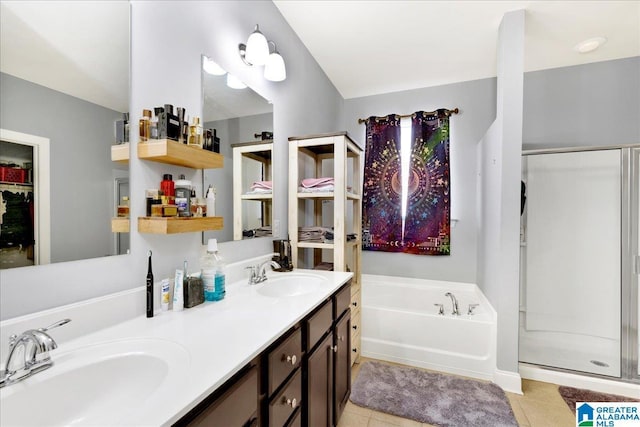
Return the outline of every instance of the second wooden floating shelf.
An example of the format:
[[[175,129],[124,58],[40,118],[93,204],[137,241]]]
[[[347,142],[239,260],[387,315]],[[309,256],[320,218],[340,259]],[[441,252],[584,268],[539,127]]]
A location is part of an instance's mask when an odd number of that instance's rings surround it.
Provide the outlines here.
[[[165,138],[160,140],[153,140],[146,142],[138,142],[137,149],[138,158],[163,163],[177,165],[197,169],[205,169],[222,168],[224,163],[222,155],[201,148],[180,143]]]
[[[223,227],[223,217],[138,217],[138,230],[140,233],[163,234],[171,234],[221,230]]]

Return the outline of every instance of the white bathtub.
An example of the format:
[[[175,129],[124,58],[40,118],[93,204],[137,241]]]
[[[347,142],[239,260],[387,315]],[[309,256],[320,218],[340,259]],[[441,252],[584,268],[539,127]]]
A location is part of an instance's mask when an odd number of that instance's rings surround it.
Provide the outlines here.
[[[487,380],[493,380],[496,364],[496,313],[478,287],[473,284],[373,275],[362,275],[362,356],[384,360]],[[453,316],[451,299],[445,296],[445,292],[452,292],[457,298],[461,315]],[[444,305],[446,315],[439,315],[435,303]],[[479,304],[472,315],[467,315],[469,304]]]

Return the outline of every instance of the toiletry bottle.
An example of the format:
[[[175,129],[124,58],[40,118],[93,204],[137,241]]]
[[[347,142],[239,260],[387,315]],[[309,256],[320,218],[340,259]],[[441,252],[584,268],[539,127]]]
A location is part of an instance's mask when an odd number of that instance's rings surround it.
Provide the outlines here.
[[[146,317],[149,318],[153,317],[154,313],[154,288],[153,290],[154,282],[152,270],[152,251],[148,251],[148,271],[146,279]]]
[[[144,109],[143,112],[143,116],[139,122],[139,136],[141,142],[145,142],[149,140],[150,134],[150,127],[151,111]]]
[[[204,286],[205,301],[218,301],[223,299],[225,295],[225,266],[223,261],[218,252],[217,243],[217,239],[208,239],[207,252],[203,257],[201,261],[202,270],[201,275]]]
[[[180,179],[175,182],[175,203],[178,209],[178,216],[183,217],[191,217],[190,207],[191,187],[191,181],[185,179],[185,175],[181,174]]]
[[[163,180],[161,181],[160,188],[163,193],[168,199],[168,204],[175,204],[175,184],[172,178],[172,174],[163,174]]]
[[[161,282],[161,307],[162,311],[168,311],[169,307],[170,297],[170,280],[168,279],[163,279]]]
[[[176,271],[174,283],[173,306],[173,311],[182,311],[184,308],[184,271],[178,268]]]
[[[214,217],[215,215],[215,188],[210,185],[207,192],[206,199],[206,216],[209,217]]]
[[[159,113],[162,109],[157,107],[155,108],[154,109],[154,114],[150,121],[150,139],[159,139],[159,119],[158,115]]]

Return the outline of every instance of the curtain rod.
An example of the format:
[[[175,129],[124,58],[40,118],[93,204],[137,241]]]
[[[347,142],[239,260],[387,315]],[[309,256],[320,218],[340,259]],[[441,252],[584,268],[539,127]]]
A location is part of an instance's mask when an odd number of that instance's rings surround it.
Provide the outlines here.
[[[457,114],[459,113],[459,109],[457,108],[452,109],[454,110],[444,109],[445,113],[445,115],[449,116],[453,114]],[[414,117],[415,113],[411,114],[403,115],[399,115],[400,118]],[[359,124],[366,123],[369,119],[370,118],[365,119],[359,118],[358,121]],[[438,110],[435,111],[425,112],[424,113],[428,115],[433,115],[437,114]],[[389,117],[387,116],[384,116],[380,117],[375,117],[375,119],[383,119]]]

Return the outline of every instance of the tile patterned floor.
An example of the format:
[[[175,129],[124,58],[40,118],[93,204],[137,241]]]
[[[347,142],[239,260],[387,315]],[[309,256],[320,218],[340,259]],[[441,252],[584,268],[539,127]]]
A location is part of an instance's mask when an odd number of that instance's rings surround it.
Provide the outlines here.
[[[563,400],[558,391],[558,386],[554,384],[528,380],[523,380],[522,386],[524,395],[518,395],[510,393],[506,393],[515,415],[517,421],[521,427],[575,427],[575,416]],[[339,427],[433,427],[431,425],[360,407],[349,401],[340,420]],[[352,379],[355,379],[362,363],[372,359],[361,358],[360,363],[353,366],[352,371]]]

